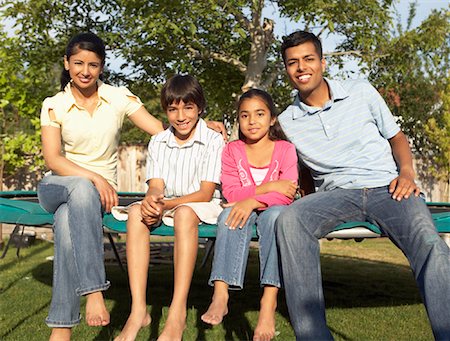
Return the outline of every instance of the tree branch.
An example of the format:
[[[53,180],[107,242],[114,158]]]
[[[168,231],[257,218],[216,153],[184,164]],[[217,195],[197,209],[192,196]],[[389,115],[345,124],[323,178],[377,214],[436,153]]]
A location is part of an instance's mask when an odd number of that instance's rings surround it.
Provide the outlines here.
[[[226,63],[235,66],[241,73],[245,74],[247,70],[247,66],[240,61],[239,59],[232,57],[228,56],[225,54],[216,52],[208,51],[209,50],[200,51],[196,49],[191,46],[187,46],[188,50],[192,54],[194,58],[201,59],[212,59]]]

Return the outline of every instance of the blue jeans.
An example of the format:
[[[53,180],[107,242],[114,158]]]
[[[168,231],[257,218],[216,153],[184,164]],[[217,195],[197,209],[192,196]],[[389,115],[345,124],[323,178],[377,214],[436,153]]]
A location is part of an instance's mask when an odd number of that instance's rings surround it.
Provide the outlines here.
[[[399,202],[392,199],[387,187],[378,188],[353,190],[347,189],[339,189],[311,194],[293,203],[282,212],[277,221],[277,238],[289,314],[297,339],[306,340],[331,340],[332,336],[326,324],[320,265],[320,253],[318,240],[339,224],[350,221],[368,221],[377,224],[404,253],[409,261],[422,296],[435,338],[439,340],[450,340],[450,250],[436,231],[430,213],[422,199],[412,196]]]
[[[41,206],[50,213],[54,213],[54,253],[53,276],[52,299],[49,313],[46,322],[49,327],[72,327],[80,323],[80,296],[94,292],[106,290],[110,285],[105,276],[102,222],[102,208],[98,192],[89,179],[81,177],[48,175],[38,184],[38,196]]]
[[[259,240],[260,270],[260,282],[262,286],[267,285],[280,287],[280,280],[279,265],[275,234],[275,222],[279,214],[287,206],[273,206],[257,214],[253,212],[242,229],[237,228],[231,231],[225,224],[232,208],[230,207],[223,210],[218,219],[218,224],[212,269],[209,281],[210,286],[217,280],[223,281],[229,285],[231,289],[242,289],[243,285],[249,251],[249,247],[252,236],[252,226],[256,223]]]

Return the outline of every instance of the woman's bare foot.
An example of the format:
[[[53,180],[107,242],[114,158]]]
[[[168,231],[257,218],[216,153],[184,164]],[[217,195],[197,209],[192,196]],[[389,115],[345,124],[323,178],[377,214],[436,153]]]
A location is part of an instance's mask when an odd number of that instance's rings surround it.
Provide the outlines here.
[[[264,300],[264,297],[261,301],[261,306],[260,308],[258,322],[254,332],[253,341],[270,341],[275,335],[275,320],[276,304],[276,300]]]
[[[177,311],[169,309],[169,314],[162,332],[160,336],[158,337],[157,341],[181,341],[184,330],[186,327],[186,310],[182,311]]]
[[[49,341],[70,341],[71,335],[71,328],[52,328],[52,331],[50,336]]]
[[[104,301],[103,295],[101,291],[91,293],[85,296],[87,299],[86,304],[86,321],[89,326],[107,326],[110,322],[110,317],[109,313],[106,308]]]
[[[149,325],[151,321],[151,318],[145,308],[143,311],[137,312],[132,311],[124,327],[119,335],[113,341],[134,341],[140,329],[145,327]]]
[[[228,312],[228,292],[224,293],[217,294],[216,292],[213,296],[212,301],[206,312],[201,316],[201,320],[209,324],[213,325],[217,325],[221,323],[224,317]]]

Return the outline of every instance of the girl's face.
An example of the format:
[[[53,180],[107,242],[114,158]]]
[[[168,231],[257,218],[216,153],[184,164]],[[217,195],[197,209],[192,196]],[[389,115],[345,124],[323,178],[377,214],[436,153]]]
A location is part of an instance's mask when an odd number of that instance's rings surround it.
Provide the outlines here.
[[[269,139],[269,128],[274,125],[276,119],[271,117],[270,110],[264,101],[258,97],[254,97],[246,99],[240,104],[238,114],[238,119],[241,133],[245,136],[246,143],[254,143],[259,141],[262,139]]]
[[[94,52],[86,50],[79,49],[78,52],[72,55],[67,60],[67,56],[64,57],[64,65],[66,70],[69,71],[69,75],[73,82],[72,84],[80,90],[89,90],[96,86],[96,83],[100,76],[103,70],[103,66],[101,58]]]

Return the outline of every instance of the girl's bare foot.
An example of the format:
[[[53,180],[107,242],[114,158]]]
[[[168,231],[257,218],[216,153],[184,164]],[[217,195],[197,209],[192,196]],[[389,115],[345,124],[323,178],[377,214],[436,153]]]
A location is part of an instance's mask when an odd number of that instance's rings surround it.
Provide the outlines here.
[[[253,341],[270,341],[275,335],[275,321],[276,301],[271,300],[271,301],[266,300],[266,303],[262,298],[258,321],[257,325],[254,332]]]
[[[52,331],[50,336],[49,341],[70,341],[71,335],[71,328],[52,328]]]
[[[201,320],[209,324],[213,325],[217,325],[221,323],[224,317],[228,312],[228,305],[227,307],[228,299],[228,292],[219,294],[215,293],[213,296],[212,301],[206,312],[201,316]]]
[[[110,317],[109,313],[106,308],[104,301],[102,292],[100,291],[86,295],[87,300],[86,303],[86,321],[89,326],[104,326],[108,325],[110,321]]]
[[[119,335],[113,341],[134,341],[140,329],[145,327],[149,325],[151,321],[151,318],[146,309],[137,313],[132,311],[124,327]]]
[[[186,326],[186,311],[173,311],[169,307],[169,314],[167,319],[163,330],[157,341],[181,341],[184,330]]]

